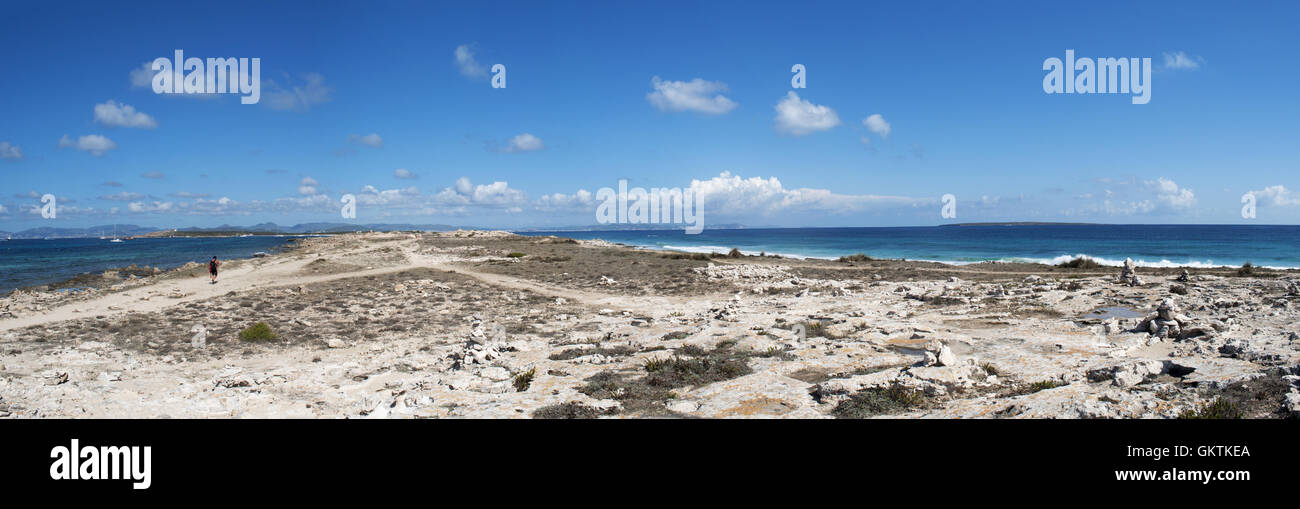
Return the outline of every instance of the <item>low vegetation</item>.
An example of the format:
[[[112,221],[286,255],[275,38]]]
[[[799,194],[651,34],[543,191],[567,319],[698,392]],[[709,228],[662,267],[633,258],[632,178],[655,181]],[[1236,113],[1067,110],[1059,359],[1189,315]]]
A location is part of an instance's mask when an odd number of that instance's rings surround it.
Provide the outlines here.
[[[869,388],[859,391],[837,405],[832,411],[832,415],[838,418],[854,419],[883,415],[897,414],[925,407],[931,401],[923,393],[897,385],[886,387]]]
[[[241,340],[249,342],[256,342],[271,341],[275,340],[279,337],[266,322],[260,321],[240,332],[239,336]]]
[[[666,402],[677,397],[672,389],[701,386],[750,374],[752,370],[745,361],[750,357],[760,356],[760,353],[734,351],[732,342],[723,342],[711,351],[690,345],[679,349],[674,357],[647,360],[642,366],[643,376],[637,377],[606,370],[589,378],[579,391],[595,399],[614,399],[621,403],[620,411],[651,415],[670,415],[665,406]]]
[[[532,414],[533,418],[538,419],[593,419],[609,413],[600,409],[588,406],[575,402],[568,402],[562,404],[552,405],[541,407]]]
[[[864,262],[875,261],[875,259],[866,255],[862,253],[857,253],[857,254],[846,256],[841,256],[837,261],[843,263]]]
[[[514,377],[513,384],[517,392],[523,392],[528,390],[536,375],[536,368],[534,367],[525,372],[519,374]]]
[[[711,259],[712,255],[703,253],[667,253],[660,256],[669,259],[707,261]]]
[[[1226,399],[1219,397],[1210,403],[1202,405],[1198,408],[1185,411],[1178,417],[1181,419],[1241,419],[1243,415],[1238,405]]]

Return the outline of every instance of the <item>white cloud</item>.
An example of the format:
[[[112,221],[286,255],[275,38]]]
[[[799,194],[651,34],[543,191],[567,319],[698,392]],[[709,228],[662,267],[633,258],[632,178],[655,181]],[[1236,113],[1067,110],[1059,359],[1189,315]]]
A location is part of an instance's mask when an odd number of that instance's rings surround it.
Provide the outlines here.
[[[461,194],[467,194],[471,193],[473,188],[470,180],[466,177],[461,177],[456,181],[455,186],[455,191]]]
[[[380,135],[375,133],[364,135],[350,135],[349,140],[350,142],[375,148],[379,148],[383,146],[383,141]]]
[[[212,195],[208,193],[198,193],[183,191],[168,193],[168,196],[179,198],[206,198]]]
[[[152,62],[144,62],[138,67],[130,71],[129,78],[132,88],[151,88],[153,78],[157,72],[152,69]]]
[[[418,188],[410,187],[399,189],[379,190],[373,186],[367,185],[356,195],[359,204],[370,206],[397,207],[424,207]]]
[[[765,179],[756,176],[746,179],[723,171],[719,176],[706,180],[692,180],[690,189],[697,193],[703,193],[707,210],[718,215],[731,216],[755,213],[765,215],[787,212],[850,213],[876,208],[911,206],[934,202],[933,198],[913,198],[904,196],[839,194],[826,189],[806,188],[786,189],[776,177]]]
[[[158,125],[154,118],[142,112],[136,111],[134,107],[111,100],[94,106],[94,118],[95,122],[112,127],[121,127],[153,129]]]
[[[285,77],[286,81],[291,82],[287,88],[283,87],[274,81],[266,80],[263,84],[263,100],[272,110],[287,111],[307,111],[312,107],[330,100],[331,88],[326,85],[323,76],[317,73],[307,73],[302,76],[303,83],[294,84],[292,79]]]
[[[462,75],[473,78],[485,77],[488,74],[486,68],[477,61],[474,53],[468,45],[460,45],[454,51],[455,62],[459,69]]]
[[[840,124],[840,119],[832,108],[822,105],[816,105],[802,99],[793,91],[788,91],[786,96],[774,106],[777,113],[775,120],[777,130],[795,136],[800,136],[830,129]]]
[[[145,197],[143,194],[131,192],[123,191],[122,192],[100,196],[99,199],[113,201],[134,201],[139,200]]]
[[[298,193],[305,196],[318,195],[318,187],[319,183],[314,179],[310,177],[304,177],[300,182],[298,189]]]
[[[542,140],[529,133],[523,133],[512,138],[504,151],[512,153],[519,152],[527,152],[540,150],[544,148]]]
[[[1258,201],[1276,206],[1293,206],[1300,205],[1300,197],[1294,194],[1282,185],[1273,185],[1257,191],[1250,191],[1251,194],[1255,195]]]
[[[460,177],[453,187],[445,188],[434,197],[435,204],[444,205],[469,205],[517,208],[527,203],[527,194],[521,190],[510,188],[506,181],[497,181],[487,185],[473,185],[467,177]]]
[[[164,202],[154,201],[150,203],[141,202],[140,201],[128,203],[128,211],[137,213],[146,212],[168,212],[172,210],[174,205],[172,202]]]
[[[149,171],[151,172],[142,173],[140,176],[144,178],[155,179],[162,179],[166,176],[162,172],[156,171]]]
[[[61,138],[58,144],[59,148],[74,148],[75,150],[87,152],[96,157],[101,156],[108,151],[116,149],[117,145],[109,139],[101,135],[92,134],[79,137],[76,141],[71,140],[69,136],[65,135]]]
[[[1163,53],[1164,61],[1163,67],[1166,69],[1181,70],[1193,70],[1198,69],[1204,60],[1200,57],[1192,57],[1181,51],[1171,53],[1167,52]]]
[[[722,114],[730,111],[737,106],[735,102],[719,93],[727,90],[725,83],[702,80],[698,77],[688,82],[678,81],[665,81],[656,76],[651,80],[654,91],[647,94],[646,99],[654,106],[662,111],[693,111],[708,114]]]
[[[394,177],[401,179],[414,179],[419,178],[417,174],[411,171],[404,168],[399,168],[394,171]]]
[[[862,120],[863,125],[871,132],[883,137],[888,137],[892,131],[892,126],[879,114],[873,114]]]
[[[579,189],[576,193],[570,194],[555,193],[541,196],[534,204],[537,209],[545,211],[565,210],[584,211],[591,210],[595,204],[593,193],[583,189]]]
[[[1150,181],[1146,182],[1148,189],[1154,190],[1158,201],[1165,204],[1174,209],[1186,209],[1196,205],[1196,199],[1192,190],[1185,188],[1181,188],[1173,181],[1162,177],[1154,181]]]
[[[1118,181],[1107,179],[1098,181],[1114,187],[1105,189],[1103,201],[1097,205],[1085,207],[1085,210],[1113,216],[1152,215],[1170,214],[1184,212],[1194,207],[1197,201],[1193,190],[1181,187],[1172,180],[1162,177],[1152,180],[1140,182],[1136,179]],[[1094,196],[1090,192],[1080,196],[1082,200]]]
[[[131,88],[142,88],[151,89],[153,79],[157,72],[152,69],[152,61],[143,63],[129,72],[129,79]],[[186,93],[184,94],[164,94],[163,97],[172,98],[179,97],[193,99],[203,99],[208,100],[221,98],[223,94],[217,93]]]
[[[19,160],[23,159],[23,154],[21,150],[18,146],[14,145],[7,141],[0,141],[0,159]]]

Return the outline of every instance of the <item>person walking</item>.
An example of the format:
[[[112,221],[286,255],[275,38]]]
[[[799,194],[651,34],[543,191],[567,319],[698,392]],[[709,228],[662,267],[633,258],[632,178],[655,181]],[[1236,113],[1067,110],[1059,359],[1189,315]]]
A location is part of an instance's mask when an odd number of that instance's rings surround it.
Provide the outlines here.
[[[218,271],[219,266],[221,262],[214,255],[209,263],[209,271],[211,278],[211,284],[215,284],[217,279]]]

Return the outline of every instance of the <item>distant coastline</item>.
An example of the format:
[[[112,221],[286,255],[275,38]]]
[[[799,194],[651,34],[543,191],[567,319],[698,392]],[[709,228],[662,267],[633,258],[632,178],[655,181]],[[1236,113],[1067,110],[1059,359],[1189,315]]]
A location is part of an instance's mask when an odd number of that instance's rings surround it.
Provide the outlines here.
[[[1101,223],[1065,222],[1033,222],[1021,221],[1019,222],[974,222],[962,223],[942,224],[937,226],[944,227],[983,226],[1062,226],[1081,225],[1096,226],[1104,224]]]

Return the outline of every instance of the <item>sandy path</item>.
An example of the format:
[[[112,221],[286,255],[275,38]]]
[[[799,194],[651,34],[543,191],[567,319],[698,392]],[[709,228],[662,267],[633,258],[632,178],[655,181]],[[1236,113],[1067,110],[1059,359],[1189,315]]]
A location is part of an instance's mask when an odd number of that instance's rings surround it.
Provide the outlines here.
[[[60,305],[39,314],[0,320],[0,332],[91,316],[109,316],[134,312],[152,312],[245,290],[293,286],[397,272],[420,268],[454,271],[498,287],[525,290],[552,297],[558,297],[588,305],[616,308],[637,308],[682,305],[699,298],[656,296],[631,297],[552,287],[519,278],[475,271],[444,256],[431,256],[418,253],[414,244],[403,241],[397,245],[407,257],[408,263],[365,270],[323,275],[302,275],[301,270],[317,256],[300,258],[276,257],[263,264],[250,260],[234,268],[221,271],[217,284],[211,284],[206,276],[182,279],[170,279],[120,292],[111,293],[89,300]],[[335,259],[345,259],[352,251],[320,253]],[[178,289],[183,297],[170,297]]]
[[[74,302],[55,307],[36,315],[0,320],[0,332],[90,316],[123,314],[129,312],[152,312],[195,301],[221,296],[233,291],[242,291],[254,288],[271,288],[300,285],[353,277],[361,277],[410,269],[417,265],[409,264],[327,275],[302,275],[298,272],[311,261],[311,259],[276,259],[264,264],[246,263],[234,268],[220,272],[217,284],[211,284],[206,272],[202,277],[166,280],[120,292],[116,292],[86,301]],[[183,296],[179,298],[170,297],[178,288]],[[332,256],[346,256],[347,253],[331,253]]]

